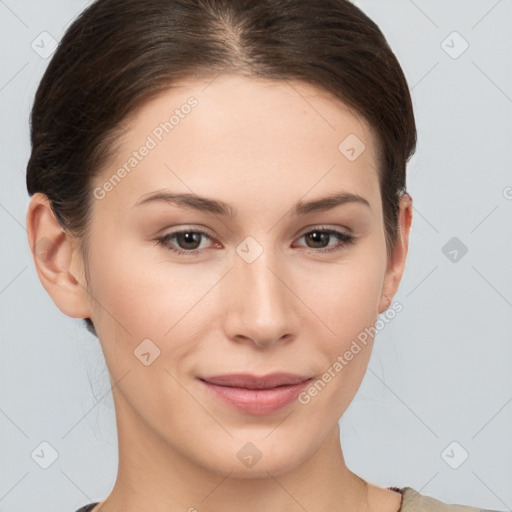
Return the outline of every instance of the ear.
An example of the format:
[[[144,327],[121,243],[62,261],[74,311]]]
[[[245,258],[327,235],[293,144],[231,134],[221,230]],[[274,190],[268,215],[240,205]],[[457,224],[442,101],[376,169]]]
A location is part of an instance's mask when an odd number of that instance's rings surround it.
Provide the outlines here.
[[[379,314],[388,309],[393,297],[397,290],[403,274],[408,251],[409,237],[412,220],[412,198],[407,192],[401,197],[398,224],[398,234],[396,242],[388,262],[382,291],[381,302],[379,308]]]
[[[32,196],[28,209],[26,219],[28,240],[32,253],[37,273],[43,286],[59,309],[68,316],[76,318],[86,318],[91,316],[89,307],[88,294],[85,281],[83,260],[79,250],[79,240],[68,235],[57,220],[52,210],[47,196],[41,193],[36,193]]]

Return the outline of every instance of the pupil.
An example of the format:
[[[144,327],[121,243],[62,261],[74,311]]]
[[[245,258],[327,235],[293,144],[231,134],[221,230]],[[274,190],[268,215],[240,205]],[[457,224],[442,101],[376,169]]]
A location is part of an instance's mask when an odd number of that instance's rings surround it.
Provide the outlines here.
[[[192,233],[188,232],[186,233],[180,233],[178,236],[179,240],[182,241],[184,240],[185,244],[185,248],[190,249],[194,249],[198,247],[188,247],[187,244],[198,245],[200,234],[198,233]]]
[[[329,233],[319,232],[314,232],[310,233],[309,237],[311,240],[312,238],[314,243],[323,242],[321,241],[326,242],[328,241]],[[325,244],[320,243],[319,247],[325,247]]]

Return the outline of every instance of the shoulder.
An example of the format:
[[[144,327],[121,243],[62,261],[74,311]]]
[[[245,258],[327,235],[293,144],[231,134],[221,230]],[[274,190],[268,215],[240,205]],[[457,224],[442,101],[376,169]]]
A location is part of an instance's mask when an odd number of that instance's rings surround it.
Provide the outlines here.
[[[498,511],[487,510],[465,505],[453,504],[448,504],[429,496],[423,495],[411,487],[406,487],[402,489],[402,504],[398,512],[500,512]]]

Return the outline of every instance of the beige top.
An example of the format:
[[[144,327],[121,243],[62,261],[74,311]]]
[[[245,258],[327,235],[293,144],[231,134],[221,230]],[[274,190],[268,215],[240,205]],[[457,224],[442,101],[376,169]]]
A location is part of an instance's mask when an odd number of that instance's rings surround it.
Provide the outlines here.
[[[500,512],[491,510],[476,508],[471,506],[455,504],[447,504],[432,497],[423,495],[410,487],[404,487],[402,494],[402,504],[398,512]]]

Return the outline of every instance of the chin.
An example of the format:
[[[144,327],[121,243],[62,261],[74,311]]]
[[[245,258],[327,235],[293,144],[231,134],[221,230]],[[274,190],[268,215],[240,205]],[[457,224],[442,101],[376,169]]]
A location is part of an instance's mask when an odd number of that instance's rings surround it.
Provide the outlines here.
[[[257,479],[265,479],[271,476],[278,476],[294,469],[300,462],[299,460],[290,462],[289,458],[283,457],[281,461],[279,458],[273,457],[272,460],[264,462],[263,459],[259,461],[252,467],[243,467],[243,464],[238,463],[232,464],[232,461],[227,461],[223,464],[213,468],[216,472],[234,478],[246,480]]]
[[[302,451],[297,450],[296,446],[289,445],[282,441],[278,444],[267,442],[263,439],[252,442],[235,438],[229,446],[219,446],[220,452],[211,453],[207,461],[203,461],[205,466],[210,470],[223,475],[241,479],[248,479],[269,478],[269,474],[276,476],[291,471],[312,455],[309,451],[314,452],[314,446],[308,451],[303,449],[307,446],[301,443]]]

